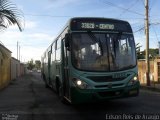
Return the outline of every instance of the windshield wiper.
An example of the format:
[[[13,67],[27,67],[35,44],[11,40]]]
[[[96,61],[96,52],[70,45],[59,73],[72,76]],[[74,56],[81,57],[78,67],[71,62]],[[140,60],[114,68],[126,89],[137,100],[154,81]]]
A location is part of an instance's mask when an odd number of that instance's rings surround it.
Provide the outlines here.
[[[122,33],[123,32],[119,32],[115,40],[114,38],[113,41],[113,46],[115,57],[116,55],[116,47],[117,43],[116,45],[117,42],[115,42],[119,40],[118,39],[121,39]]]
[[[100,39],[97,39],[95,35],[90,31],[88,31],[88,34],[92,41],[98,43],[98,45],[101,51],[101,56],[103,56],[103,52],[102,43]]]

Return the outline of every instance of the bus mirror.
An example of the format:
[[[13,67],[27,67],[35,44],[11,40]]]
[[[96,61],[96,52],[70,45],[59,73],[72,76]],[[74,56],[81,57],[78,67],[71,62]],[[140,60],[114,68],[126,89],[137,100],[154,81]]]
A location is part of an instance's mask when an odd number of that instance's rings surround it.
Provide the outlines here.
[[[70,39],[70,35],[68,34],[66,34],[65,37],[65,47],[69,47],[70,46],[69,43]]]

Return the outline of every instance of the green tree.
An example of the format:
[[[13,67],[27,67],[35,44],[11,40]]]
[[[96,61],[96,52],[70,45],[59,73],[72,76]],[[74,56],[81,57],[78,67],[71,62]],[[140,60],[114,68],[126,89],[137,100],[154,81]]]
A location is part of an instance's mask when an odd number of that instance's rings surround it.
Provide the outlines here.
[[[150,59],[154,59],[155,58],[159,55],[159,51],[157,47],[156,49],[150,48],[149,51],[149,55]],[[146,55],[145,51],[147,50],[142,50],[144,51],[140,51],[137,55],[138,59],[145,59],[145,53]]]
[[[35,66],[38,70],[39,69],[41,68],[41,61],[39,60],[35,60]]]
[[[34,61],[33,63],[33,59],[29,60],[31,61],[28,61],[27,65],[27,69],[32,70],[35,66]]]
[[[139,45],[139,43],[136,44],[136,49],[137,59],[143,59],[144,57],[141,52],[140,49],[142,46]]]
[[[0,0],[0,31],[2,31],[9,27],[10,25],[14,25],[16,24],[21,32],[23,29],[23,17],[24,19],[22,12],[21,14],[20,10],[18,10],[15,4],[13,4],[8,0]]]
[[[150,49],[149,50],[149,57],[153,59],[157,57],[159,54],[159,49],[158,48],[154,49],[152,48]]]

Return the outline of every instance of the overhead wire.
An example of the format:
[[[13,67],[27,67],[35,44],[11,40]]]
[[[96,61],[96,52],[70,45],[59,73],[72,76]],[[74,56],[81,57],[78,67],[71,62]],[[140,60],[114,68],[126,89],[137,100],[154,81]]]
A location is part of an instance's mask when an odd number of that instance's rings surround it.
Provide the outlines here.
[[[145,29],[145,26],[142,27],[132,33],[136,33],[141,31]]]
[[[153,40],[155,39],[151,40],[155,43],[153,44],[158,44],[158,40],[159,42],[157,32],[155,30],[153,25],[151,26],[152,28],[154,33],[157,40],[157,41]]]
[[[142,3],[145,8],[145,5],[144,0],[140,0]]]
[[[152,0],[152,2],[149,9],[151,11],[156,2],[155,0]]]
[[[125,8],[122,7],[108,1],[104,0],[99,0],[106,4],[110,6],[115,7],[119,9],[124,10],[127,12],[133,13],[141,16],[144,16],[144,14],[138,12]]]
[[[122,12],[119,16],[120,17],[129,10],[138,3],[138,0],[137,0],[133,2],[127,9]]]
[[[45,14],[35,14],[25,13],[23,14],[29,16],[33,16],[46,17],[61,17],[59,18],[66,17],[74,17],[72,16],[58,16]]]
[[[156,25],[160,24],[160,23],[156,22],[158,23],[153,22],[155,23],[150,23],[152,22],[148,23],[150,24],[153,31],[155,35],[156,40],[155,42],[155,39],[151,40],[155,43],[153,44],[158,44],[158,40],[159,42],[157,32],[154,27],[154,25]],[[155,1],[152,1],[152,3],[150,3],[149,9],[149,13],[150,15],[149,16],[150,21],[152,21],[150,18],[152,17],[150,17],[151,15],[151,11],[155,3]],[[149,0],[149,2],[150,2],[150,1]]]

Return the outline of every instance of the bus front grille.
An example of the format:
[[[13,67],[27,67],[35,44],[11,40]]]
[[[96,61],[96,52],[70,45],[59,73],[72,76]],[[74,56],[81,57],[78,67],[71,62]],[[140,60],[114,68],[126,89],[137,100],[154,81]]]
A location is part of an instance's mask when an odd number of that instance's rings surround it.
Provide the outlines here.
[[[114,84],[102,85],[96,85],[95,88],[105,88],[103,87],[108,88],[121,87],[125,84],[121,83],[118,83],[120,84]]]
[[[125,79],[126,78],[128,77],[115,78],[114,78],[111,76],[88,76],[87,78],[95,82],[110,82],[121,81]]]
[[[102,97],[116,97],[121,95],[122,94],[122,90],[118,90],[120,91],[112,91],[102,92],[98,92],[98,94]]]

